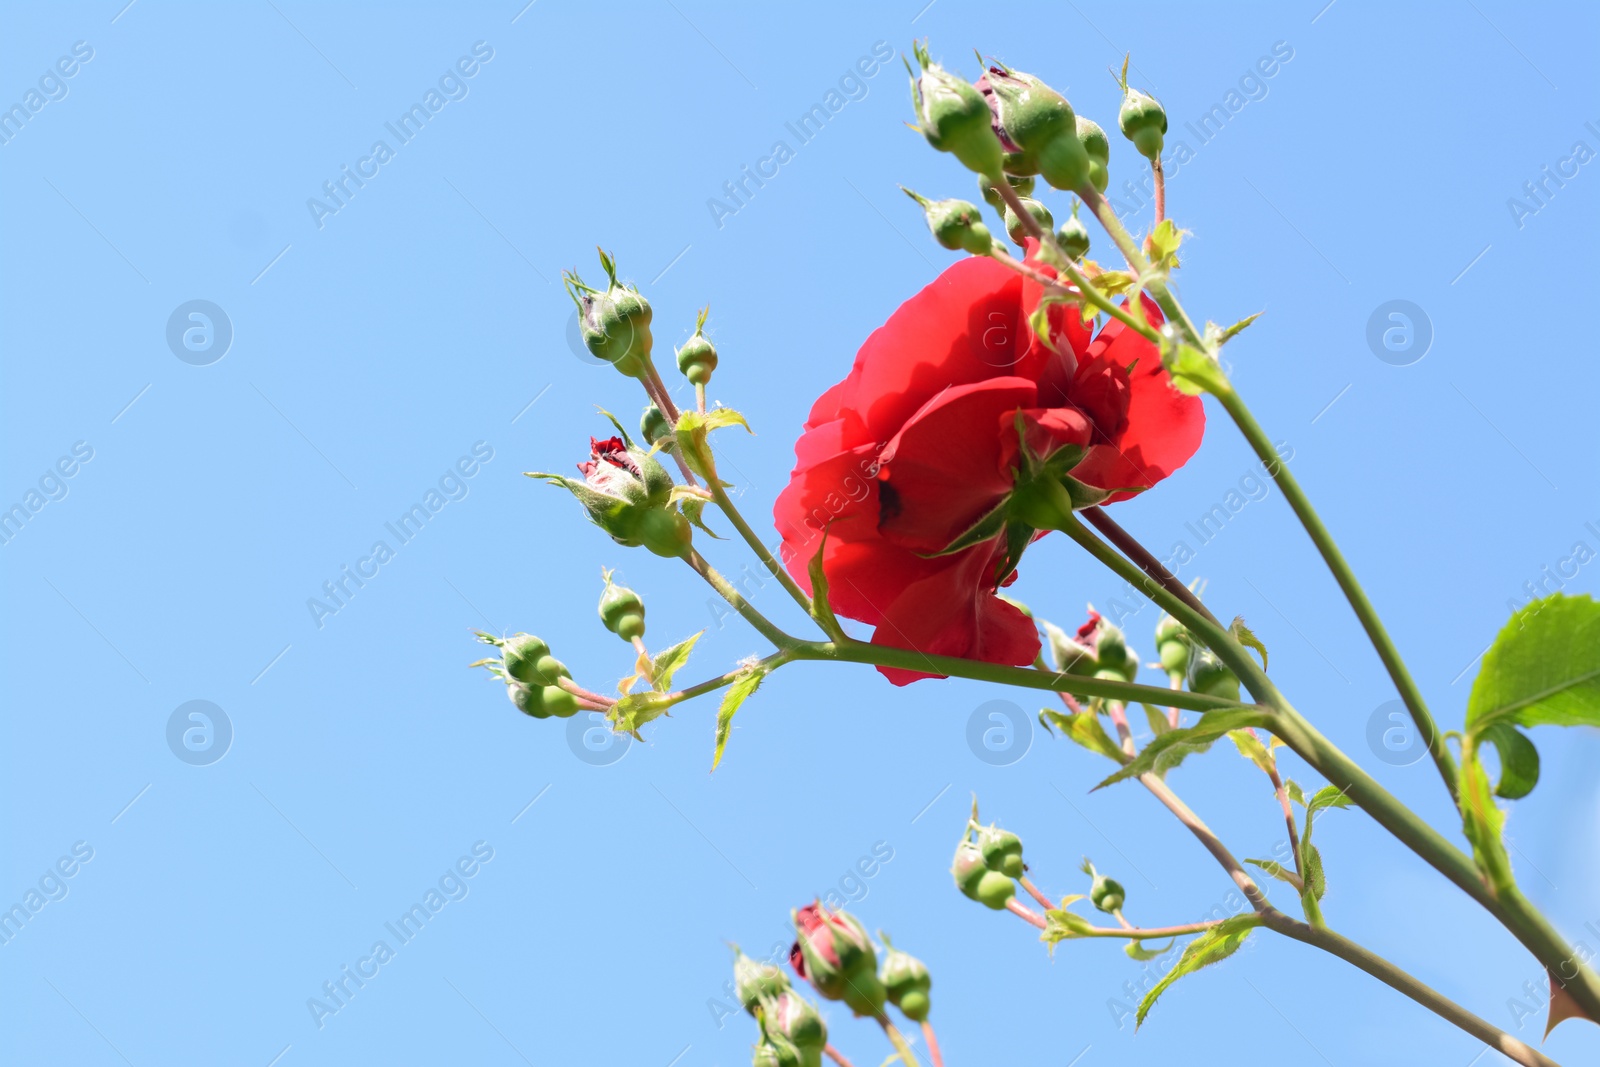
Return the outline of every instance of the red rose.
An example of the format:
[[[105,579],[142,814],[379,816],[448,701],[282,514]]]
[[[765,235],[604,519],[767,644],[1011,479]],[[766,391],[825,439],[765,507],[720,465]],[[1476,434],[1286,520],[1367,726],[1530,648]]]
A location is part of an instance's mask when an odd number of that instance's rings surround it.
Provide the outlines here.
[[[796,447],[797,464],[774,509],[786,566],[802,586],[809,587],[808,565],[826,528],[828,532],[824,565],[834,612],[875,626],[872,643],[1014,665],[1031,664],[1041,646],[1032,620],[994,594],[1015,578],[1015,556],[1026,539],[1003,510],[1027,458],[1056,456],[1079,484],[1109,492],[1106,503],[1126,499],[1172,473],[1196,451],[1205,427],[1202,404],[1172,387],[1155,346],[1113,319],[1092,338],[1073,307],[1058,304],[1048,311],[1055,352],[1038,340],[1027,324],[1043,289],[990,259],[973,256],[954,265],[904,305],[861,346],[849,376],[817,399]],[[879,667],[898,686],[936,673]],[[1159,323],[1159,312],[1146,300],[1146,317]],[[939,555],[960,538],[967,547]]]

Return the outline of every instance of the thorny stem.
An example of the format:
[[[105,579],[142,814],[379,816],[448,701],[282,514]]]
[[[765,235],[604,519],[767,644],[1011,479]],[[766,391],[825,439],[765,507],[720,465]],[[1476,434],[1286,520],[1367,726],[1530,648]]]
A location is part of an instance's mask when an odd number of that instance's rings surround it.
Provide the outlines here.
[[[1335,578],[1379,656],[1425,742],[1431,756],[1454,802],[1459,805],[1458,774],[1455,762],[1424,701],[1420,691],[1357,578],[1291,472],[1237,393],[1230,386],[1215,394],[1267,468]]]
[[[650,400],[660,409],[670,425],[676,427],[678,412],[653,362],[647,361],[647,373],[638,379]],[[686,484],[693,486],[698,484],[692,471],[678,449],[666,449],[674,460]]]
[[[1198,597],[1174,575],[1147,549],[1108,515],[1101,507],[1094,506],[1083,509],[1083,517],[1120,551],[1171,594],[1220,627],[1222,625]]]
[[[1264,925],[1283,935],[1321,949],[1341,958],[1400,992],[1524,1067],[1560,1067],[1556,1062],[1445,997],[1424,983],[1358,944],[1325,927],[1314,927],[1293,919],[1274,909],[1263,914]]]
[[[1130,581],[1215,651],[1264,703],[1261,709],[1271,717],[1265,727],[1410,849],[1489,911],[1552,973],[1559,972],[1567,990],[1591,1019],[1600,1020],[1600,980],[1552,925],[1515,887],[1498,894],[1487,885],[1471,860],[1428,823],[1418,817],[1317,730],[1275,688],[1248,653],[1215,624],[1199,616],[1154,581],[1141,581],[1143,573],[1073,522],[1066,531],[1117,574]]]
[[[1029,689],[1069,693],[1082,698],[1098,697],[1129,702],[1158,700],[1177,703],[1188,710],[1213,711],[1240,707],[1239,702],[1193,693],[1174,694],[1165,689],[1131,683],[1051,672],[938,655],[851,640],[840,642],[800,642],[791,640],[789,650],[795,660],[817,660],[870,664],[999,683]]]
[[[690,548],[683,558],[698,573],[754,628],[780,649],[788,649],[799,644],[797,640],[779,628],[748,603],[742,595],[694,549]]]
[[[715,502],[768,572],[775,577],[794,600],[808,615],[814,617],[814,610],[811,601],[746,521],[718,479],[713,468],[709,482],[709,489]]]

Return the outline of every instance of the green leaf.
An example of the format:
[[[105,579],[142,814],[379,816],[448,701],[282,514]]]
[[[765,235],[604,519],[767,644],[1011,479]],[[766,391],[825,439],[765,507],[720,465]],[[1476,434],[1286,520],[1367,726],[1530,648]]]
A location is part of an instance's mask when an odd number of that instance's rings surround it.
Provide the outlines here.
[[[1217,362],[1207,353],[1181,342],[1169,341],[1162,344],[1161,358],[1174,384],[1181,392],[1192,396],[1207,392],[1220,393],[1229,388],[1226,376]]]
[[[1166,945],[1156,948],[1146,948],[1143,941],[1129,941],[1124,947],[1125,953],[1131,958],[1137,961],[1145,962],[1155,959],[1169,951],[1175,943],[1176,938],[1171,938]]]
[[[824,552],[829,531],[826,525],[816,551],[808,565],[808,573],[812,587],[811,614],[825,632],[836,641],[845,639],[844,632],[833,611],[829,599],[829,584],[824,567]]]
[[[1306,884],[1302,892],[1311,894],[1314,900],[1320,901],[1325,894],[1326,884],[1324,869],[1319,850],[1307,840],[1302,846],[1302,867],[1305,872]]]
[[[1235,730],[1229,734],[1242,756],[1250,760],[1259,768],[1268,774],[1276,772],[1275,759],[1265,745],[1247,730]]]
[[[1229,628],[1229,633],[1241,644],[1249,648],[1255,649],[1261,656],[1263,670],[1267,669],[1268,663],[1268,654],[1265,646],[1249,627],[1245,625],[1243,615],[1235,617]]]
[[[1211,928],[1188,944],[1176,964],[1142,999],[1136,1014],[1136,1027],[1142,1024],[1146,1016],[1163,992],[1179,979],[1226,958],[1234,953],[1253,929],[1261,923],[1261,919],[1253,913],[1231,917]]]
[[[1174,729],[1165,710],[1152,704],[1140,702],[1145,713],[1153,734],[1157,736],[1167,733]]]
[[[1088,919],[1072,911],[1063,908],[1046,910],[1045,916],[1047,925],[1039,938],[1052,946],[1063,940],[1091,936],[1094,926]]]
[[[1540,725],[1600,725],[1600,604],[1587,595],[1569,596],[1558,594],[1534,601],[1514,614],[1488,651],[1467,703],[1467,734],[1476,736],[1500,721],[1528,727]]]
[[[1163,263],[1167,258],[1176,254],[1182,242],[1183,233],[1171,219],[1165,219],[1154,228],[1145,241],[1145,247],[1150,259],[1157,264]]]
[[[1322,808],[1348,808],[1352,802],[1350,797],[1339,787],[1330,785],[1322,788],[1304,804],[1309,815]]]
[[[1257,312],[1220,331],[1216,338],[1219,344],[1225,343],[1254,323],[1264,312]]]
[[[1532,742],[1517,728],[1505,722],[1498,722],[1481,731],[1481,742],[1494,745],[1499,755],[1501,770],[1500,778],[1494,788],[1495,795],[1507,799],[1518,799],[1529,794],[1537,782],[1540,770],[1539,754]]]
[[[1155,738],[1126,766],[1097,785],[1097,789],[1147,773],[1162,775],[1179,764],[1190,754],[1206,751],[1214,741],[1233,730],[1249,727],[1264,727],[1270,719],[1264,711],[1242,707],[1205,713],[1195,726],[1170,731]]]
[[[701,631],[655,656],[651,663],[652,685],[657,692],[664,693],[670,690],[671,683],[674,673],[687,662],[695,644],[705,631]]]
[[[676,426],[676,436],[682,456],[690,468],[709,482],[714,478],[714,461],[708,441],[709,431],[733,425],[741,425],[749,432],[749,426],[742,414],[731,408],[718,407],[707,412],[687,411],[681,413]]]
[[[1501,841],[1505,814],[1495,803],[1487,775],[1470,742],[1464,751],[1459,776],[1459,790],[1464,832],[1472,846],[1475,864],[1494,886],[1507,887],[1515,885],[1509,858]]]
[[[683,500],[681,507],[681,511],[691,524],[715,539],[725,539],[718,535],[705,524],[703,514],[708,501],[695,495]]]
[[[664,714],[673,706],[674,702],[667,694],[650,691],[646,691],[623,696],[611,709],[607,716],[619,731],[629,733],[636,739],[641,739],[638,731],[641,726]]]
[[[1275,861],[1252,859],[1247,858],[1244,862],[1254,865],[1270,876],[1291,885],[1298,891],[1303,889],[1302,881],[1298,874]]]
[[[1133,275],[1124,271],[1114,270],[1101,272],[1092,279],[1093,285],[1103,293],[1109,296],[1116,295],[1125,291],[1132,287],[1136,280]]]
[[[1070,740],[1093,752],[1103,755],[1119,763],[1127,762],[1129,757],[1107,732],[1094,712],[1086,710],[1075,713],[1061,713],[1048,708],[1040,711],[1041,720],[1047,727],[1053,724],[1064,732]]]
[[[744,701],[758,689],[767,674],[767,669],[754,667],[739,674],[726,691],[719,707],[716,728],[713,770],[719,765],[727,742],[733,717]]]
[[[1292,801],[1300,806],[1304,807],[1307,802],[1302,789],[1298,783],[1291,779],[1286,779],[1285,784],[1287,794]]]

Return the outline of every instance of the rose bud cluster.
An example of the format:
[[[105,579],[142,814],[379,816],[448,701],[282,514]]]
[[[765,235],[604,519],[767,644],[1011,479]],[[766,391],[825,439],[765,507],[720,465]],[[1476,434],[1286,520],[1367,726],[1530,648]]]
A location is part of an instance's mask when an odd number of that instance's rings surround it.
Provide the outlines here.
[[[810,982],[820,995],[829,1000],[843,1001],[858,1016],[879,1017],[882,1013],[886,992],[878,976],[875,949],[863,926],[846,912],[828,910],[817,901],[792,913],[797,938],[790,950],[790,963],[796,974]]]
[[[1107,914],[1115,914],[1121,910],[1125,897],[1124,889],[1120,883],[1099,873],[1089,859],[1085,856],[1081,869],[1093,878],[1089,897],[1094,907]]]
[[[590,459],[577,465],[584,478],[580,481],[558,475],[534,472],[528,475],[566,487],[581,503],[592,520],[624,546],[644,546],[657,555],[671,558],[685,555],[691,549],[691,532],[688,519],[682,515],[671,499],[675,483],[653,455],[635,448],[627,438],[614,436],[603,440],[590,438]]]
[[[603,574],[605,585],[598,606],[599,615],[607,629],[630,643],[643,637],[645,630],[645,610],[641,597],[632,589],[614,584],[611,571],[605,570]]]
[[[601,291],[588,286],[575,272],[563,272],[563,279],[566,290],[577,306],[580,331],[586,348],[596,357],[610,363],[626,376],[643,379],[650,373],[653,342],[651,332],[652,311],[648,301],[634,288],[618,283],[614,257],[600,249],[600,260],[608,279],[607,289]]]
[[[700,387],[708,384],[718,364],[718,356],[715,348],[702,332],[709,313],[709,305],[698,313],[695,332],[683,346],[676,350],[676,361],[679,371],[692,383]]]
[[[1005,151],[1003,162],[1006,173],[1022,175],[1040,175],[1052,187],[1068,191],[1081,188],[1090,177],[1090,158],[1079,135],[1076,117],[1067,99],[1033,75],[992,65],[976,86],[986,100],[992,113],[992,127]]]
[[[499,647],[501,658],[480,660],[470,666],[483,666],[506,683],[509,699],[523,713],[535,718],[570,717],[579,710],[577,698],[560,685],[561,680],[572,677],[566,666],[552,656],[546,642],[532,634],[520,633],[506,639],[480,632],[476,635],[481,642]]]
[[[1078,216],[1079,201],[1073,199],[1071,216],[1061,224],[1056,233],[1057,242],[1065,253],[1075,260],[1081,260],[1087,255],[1090,245],[1090,235],[1085,225]]]
[[[938,243],[947,249],[968,252],[975,255],[987,255],[993,246],[993,236],[983,222],[981,210],[972,203],[957,199],[931,201],[909,189],[902,187],[903,191],[923,208],[929,228]]]
[[[879,935],[885,945],[885,956],[880,972],[880,978],[890,1002],[896,1005],[907,1018],[915,1022],[924,1022],[928,1017],[931,1006],[929,995],[931,987],[931,977],[925,964],[892,945],[888,937],[880,931]]]
[[[996,910],[1003,910],[1016,893],[1015,878],[1021,877],[1026,868],[1022,860],[1022,843],[1016,835],[993,826],[978,828],[978,840],[975,844],[969,837],[973,827],[969,823],[968,832],[958,844],[951,871],[958,889],[966,896]]]
[[[922,73],[912,77],[912,94],[919,121],[918,129],[936,150],[950,152],[964,165],[978,174],[996,178],[1002,173],[1002,147],[994,129],[990,106],[978,88],[932,62],[925,45],[918,44],[913,47]]]
[[[1091,609],[1087,621],[1081,625],[1070,640],[1061,640],[1061,631],[1052,631],[1052,643],[1058,668],[1071,674],[1115,681],[1133,681],[1139,669],[1139,656],[1128,648],[1124,632]]]

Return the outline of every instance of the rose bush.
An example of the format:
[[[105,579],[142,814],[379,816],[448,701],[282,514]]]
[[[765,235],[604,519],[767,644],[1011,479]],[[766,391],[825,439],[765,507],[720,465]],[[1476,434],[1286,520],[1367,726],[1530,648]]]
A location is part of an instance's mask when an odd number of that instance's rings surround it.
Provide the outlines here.
[[[1036,460],[1055,460],[1050,470],[1070,471],[1075,500],[1108,503],[1128,498],[1169,476],[1196,451],[1204,431],[1202,403],[1173,388],[1154,345],[1114,320],[1093,335],[1072,304],[1048,307],[1049,345],[1028,326],[1043,296],[1042,287],[990,259],[974,257],[955,264],[903,305],[863,344],[847,377],[818,398],[796,445],[797,464],[774,509],[785,565],[809,591],[808,565],[826,536],[823,564],[834,612],[875,626],[872,643],[1015,665],[1032,663],[1041,645],[1031,619],[996,593],[1015,578],[1016,557],[1033,533],[1014,508],[1022,473]],[[884,675],[900,686],[937,673],[879,667]],[[1030,240],[1028,264],[1054,276]],[[1155,323],[1160,313],[1147,302],[1144,313]]]

